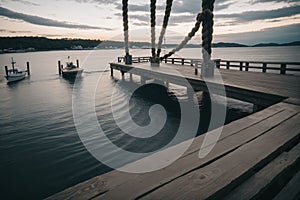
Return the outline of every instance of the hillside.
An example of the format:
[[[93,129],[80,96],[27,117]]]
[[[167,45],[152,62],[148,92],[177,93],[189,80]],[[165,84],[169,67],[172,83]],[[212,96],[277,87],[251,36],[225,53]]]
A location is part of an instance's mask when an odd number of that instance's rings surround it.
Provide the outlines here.
[[[0,37],[0,49],[4,50],[5,49],[19,50],[23,49],[24,50],[29,49],[39,51],[54,50],[75,49],[79,49],[92,48],[100,44],[102,42],[99,40],[94,40],[72,39],[50,39],[43,37]]]
[[[255,47],[263,47],[278,46],[300,46],[300,41],[293,41],[295,42],[287,43],[280,44],[276,43],[260,43],[252,46]]]
[[[51,39],[44,37],[0,37],[0,53],[28,52],[33,51],[40,51],[63,50],[73,50],[96,49],[115,49],[124,47],[124,43],[119,41],[104,41],[98,40],[76,39],[66,39],[68,38],[60,39]],[[214,43],[212,46],[215,48],[222,47],[257,47],[280,46],[300,46],[300,41],[296,41],[289,43],[282,44],[272,43],[262,43],[251,46],[235,43],[226,43],[222,42],[218,43]],[[136,49],[143,48],[150,48],[150,43],[146,42],[130,42],[130,48]],[[188,44],[185,48],[198,48],[201,46],[198,44]],[[169,49],[176,47],[176,44],[167,44],[162,46]]]
[[[43,37],[0,37],[0,53],[26,52],[33,51],[40,51],[63,50],[73,50],[96,49],[110,49],[123,48],[124,46],[123,42],[115,41],[88,40],[84,39],[66,39],[68,38],[60,39],[51,39]],[[130,43],[130,48],[148,48],[150,43],[143,42],[134,42]]]

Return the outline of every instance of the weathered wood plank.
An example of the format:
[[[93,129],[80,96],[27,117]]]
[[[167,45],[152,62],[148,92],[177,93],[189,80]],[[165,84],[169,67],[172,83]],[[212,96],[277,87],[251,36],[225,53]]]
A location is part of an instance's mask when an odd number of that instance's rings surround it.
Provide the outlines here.
[[[300,107],[298,107],[298,111],[295,107],[282,103],[278,103],[278,104],[271,106],[271,107],[253,114],[249,116],[232,122],[226,126],[223,127],[222,133],[218,141],[218,142],[222,140],[227,137],[231,136],[238,133],[242,131],[247,131],[247,129],[255,128],[256,126],[260,126],[260,124],[264,124],[266,119],[270,118],[271,121],[275,122],[275,123],[279,121],[280,122],[285,119],[287,119],[285,117],[289,117],[300,111]],[[186,153],[183,155],[187,155],[196,151],[199,151],[199,144],[201,144],[205,135],[202,135],[196,138],[195,138],[193,143]],[[286,113],[290,113],[287,116]],[[276,118],[275,115],[279,115]],[[284,117],[282,118],[282,116],[286,116]]]
[[[297,115],[288,120],[254,140],[242,146],[235,151],[217,160],[209,165],[194,171],[173,181],[170,183],[146,195],[144,199],[194,199],[217,198],[223,197],[226,193],[251,176],[254,172],[254,170],[269,162],[279,153],[288,148],[291,143],[300,138],[300,114]]]
[[[241,124],[241,130],[237,132],[236,121],[233,125],[229,124],[225,126],[221,136],[222,140],[218,142],[210,154],[206,157],[200,160],[198,156],[198,152],[202,144],[203,136],[196,138],[190,150],[181,158],[171,165],[161,170],[155,172],[143,174],[130,174],[114,171],[103,175],[93,181],[93,183],[98,181],[105,183],[105,188],[100,190],[99,194],[104,193],[100,191],[104,191],[108,190],[108,192],[102,195],[101,198],[119,198],[132,199],[137,197],[154,189],[159,186],[177,178],[188,172],[193,170],[200,166],[210,162],[230,152],[255,138],[297,113],[297,111],[293,109],[289,109],[290,105],[282,103],[268,108],[266,114],[262,112],[257,113],[258,121],[251,121],[255,123],[248,127]],[[84,188],[90,187],[86,183],[81,185],[81,187],[73,189],[69,189],[71,193],[76,193],[76,190],[85,190]],[[68,192],[63,192],[53,196],[53,199],[60,199],[68,196]],[[266,122],[259,119],[265,119],[267,124],[268,125],[261,125]],[[249,116],[249,122],[255,118]],[[82,195],[77,196],[82,198]],[[247,120],[246,118],[241,121]],[[78,189],[82,187],[84,189]]]
[[[289,99],[285,99],[283,102],[295,105],[300,106],[300,99],[294,98],[287,98]]]
[[[102,197],[109,198],[128,197],[129,199],[136,198],[138,194],[151,189],[159,186],[159,184],[163,184],[168,182],[173,179],[182,175],[192,169],[209,162],[231,151],[236,148],[244,142],[245,143],[272,127],[272,125],[270,124],[264,128],[259,124],[256,126],[260,128],[261,132],[254,132],[250,129],[245,130],[239,134],[240,138],[233,137],[229,137],[217,144],[213,150],[205,159],[199,160],[198,155],[198,149],[191,155],[185,156],[173,165],[162,170],[152,173],[140,175],[135,175],[133,179],[127,179],[128,182],[121,184],[108,193],[107,193]],[[297,112],[289,110],[290,111],[283,112],[268,120],[275,126],[278,122],[278,120],[282,121],[295,114]],[[197,145],[199,150],[202,141]],[[121,196],[115,197],[116,193]],[[130,191],[130,193],[127,192]]]
[[[275,182],[278,178],[284,179],[285,174],[295,165],[295,163],[300,161],[300,144],[299,144],[288,152],[284,152],[279,156],[262,169],[252,176],[246,181],[232,191],[226,196],[223,198],[226,199],[234,200],[258,198],[260,194],[265,192],[267,187],[271,186],[273,181]],[[279,191],[271,191],[275,194]],[[300,187],[297,188],[300,190]]]

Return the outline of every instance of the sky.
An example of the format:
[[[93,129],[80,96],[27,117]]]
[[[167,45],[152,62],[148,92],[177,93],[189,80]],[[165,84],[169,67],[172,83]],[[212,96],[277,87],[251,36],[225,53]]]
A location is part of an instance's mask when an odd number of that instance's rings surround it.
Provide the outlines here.
[[[122,7],[122,0],[54,0],[50,1],[34,0],[0,0],[0,36],[38,36],[52,38],[75,38],[109,40],[122,40],[123,36]],[[295,41],[300,41],[300,0],[216,0],[214,12],[214,37],[213,42],[236,42],[246,44],[266,43],[271,42],[283,43]],[[166,43],[177,43],[185,37],[194,26],[197,14],[201,11],[201,0],[174,0],[169,24],[166,35]],[[131,41],[143,41],[150,42],[150,1],[140,0],[129,0],[129,36]],[[156,16],[157,20],[156,35],[158,39],[162,23],[166,0],[157,0],[157,9]],[[196,43],[200,43],[201,39],[201,29],[196,35],[192,42]]]

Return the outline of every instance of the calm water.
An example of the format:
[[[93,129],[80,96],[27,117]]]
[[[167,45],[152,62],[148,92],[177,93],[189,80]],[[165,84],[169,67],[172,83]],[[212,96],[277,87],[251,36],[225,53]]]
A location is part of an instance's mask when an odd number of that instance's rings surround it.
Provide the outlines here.
[[[116,90],[120,105],[120,110],[125,106],[123,101],[127,94],[126,88],[115,85],[120,76],[116,72],[116,78],[112,79],[109,72],[105,71],[109,62],[115,61],[117,56],[123,55],[123,50],[99,50],[97,51],[62,51],[9,54],[0,55],[0,148],[0,172],[1,182],[0,197],[4,199],[41,199],[94,176],[107,172],[110,168],[102,164],[89,154],[81,142],[75,128],[72,111],[72,99],[74,83],[58,76],[57,69],[57,60],[64,60],[68,56],[80,60],[82,67],[86,70],[77,84],[83,88],[88,88],[90,84],[98,83],[100,75],[102,77],[97,88],[95,98],[95,109],[98,119],[109,138],[125,149],[133,151],[150,151],[164,144],[164,141],[170,139],[180,120],[176,100],[183,101],[187,100],[185,88],[173,86],[167,91],[160,87],[143,88],[145,90],[135,94],[131,99],[131,105],[134,109],[131,114],[136,123],[142,125],[149,123],[149,116],[139,114],[161,99],[156,97],[156,93],[165,95],[160,103],[168,105],[168,120],[158,141],[145,144],[126,138],[117,127],[110,112],[112,89]],[[277,47],[275,48],[222,48],[214,49],[213,58],[243,60],[270,61],[299,61],[300,55],[300,47]],[[3,77],[4,73],[3,66],[8,65],[12,55],[23,70],[26,61],[30,61],[32,75],[24,80],[14,84],[7,85]],[[231,100],[228,103],[228,114],[227,122],[250,113],[252,109],[252,105]],[[201,49],[185,49],[178,56],[185,57],[197,57],[200,53]],[[135,56],[142,55],[147,56],[149,51],[133,50]],[[198,135],[205,131],[205,121],[198,130]],[[113,156],[113,152],[103,152],[109,159]],[[138,82],[138,78],[134,78],[134,82]],[[83,96],[85,91],[81,91]]]

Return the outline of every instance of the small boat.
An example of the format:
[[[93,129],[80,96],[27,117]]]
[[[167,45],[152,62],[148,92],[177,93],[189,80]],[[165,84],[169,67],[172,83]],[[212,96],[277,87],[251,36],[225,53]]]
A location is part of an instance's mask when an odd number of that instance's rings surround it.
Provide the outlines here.
[[[73,64],[74,63],[69,61],[67,62],[66,63],[66,67],[64,67],[61,65],[59,69],[59,73],[66,77],[71,78],[76,78],[78,74],[78,76],[80,76],[84,70],[85,69],[83,69],[79,67],[79,63],[77,59],[77,66]],[[69,56],[68,59],[70,58]]]
[[[11,59],[12,59],[11,63],[12,65],[12,69],[7,69],[7,67],[5,67],[6,73],[5,79],[6,78],[8,82],[9,83],[19,81],[25,78],[26,74],[26,72],[29,72],[27,71],[22,71],[18,70],[15,66],[16,62],[15,62],[12,57]]]

